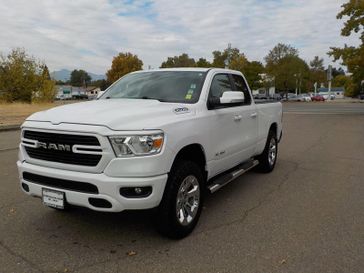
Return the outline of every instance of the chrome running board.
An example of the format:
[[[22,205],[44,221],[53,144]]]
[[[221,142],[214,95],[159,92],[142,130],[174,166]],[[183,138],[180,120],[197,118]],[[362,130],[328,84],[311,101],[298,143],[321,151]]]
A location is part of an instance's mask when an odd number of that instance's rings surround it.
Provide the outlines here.
[[[252,160],[241,164],[234,168],[229,172],[218,176],[215,178],[213,178],[211,184],[209,184],[207,188],[208,188],[211,193],[213,193],[220,189],[246,172],[259,164],[259,160]]]

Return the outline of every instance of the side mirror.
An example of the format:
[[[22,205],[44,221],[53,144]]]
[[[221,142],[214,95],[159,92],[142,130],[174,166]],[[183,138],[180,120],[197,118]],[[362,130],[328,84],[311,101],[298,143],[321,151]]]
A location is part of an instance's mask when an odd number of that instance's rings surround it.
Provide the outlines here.
[[[220,104],[229,104],[242,103],[245,101],[245,97],[243,92],[235,91],[225,91],[220,99]]]

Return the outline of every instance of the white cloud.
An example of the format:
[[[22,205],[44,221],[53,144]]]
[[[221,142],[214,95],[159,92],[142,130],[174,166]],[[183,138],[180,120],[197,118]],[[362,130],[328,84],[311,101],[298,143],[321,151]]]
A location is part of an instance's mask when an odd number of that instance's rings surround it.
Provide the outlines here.
[[[317,55],[325,58],[327,65],[330,61],[326,54],[330,46],[342,46],[345,42],[355,45],[356,39],[339,37],[342,22],[337,20],[336,16],[344,0],[335,1],[331,0],[268,0],[264,1],[254,0],[199,1],[189,0],[157,0],[153,1],[129,0],[120,1],[114,0],[85,0],[65,1],[57,0],[39,1],[13,0],[0,4],[0,52],[6,52],[15,47],[23,47],[30,53],[46,62],[51,70],[63,68],[82,68],[92,72],[103,73],[110,67],[112,58],[120,51],[129,51],[139,56],[146,66],[158,67],[167,56],[173,56],[185,52],[196,58],[201,57],[211,59],[211,52],[216,49],[223,50],[229,42],[247,55],[249,59],[262,61],[264,57],[273,46],[279,42],[289,43],[298,48],[303,58],[308,60]]]

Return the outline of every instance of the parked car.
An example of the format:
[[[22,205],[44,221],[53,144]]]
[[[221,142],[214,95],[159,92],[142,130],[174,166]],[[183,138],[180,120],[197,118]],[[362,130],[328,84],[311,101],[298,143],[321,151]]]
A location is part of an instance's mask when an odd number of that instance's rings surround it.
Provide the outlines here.
[[[312,97],[311,100],[314,101],[325,101],[325,98],[321,95],[316,95]]]
[[[265,94],[256,94],[255,96],[254,94],[254,99],[259,100],[267,100],[268,98],[269,97]]]
[[[288,94],[287,99],[287,101],[297,101],[298,100],[298,96],[294,94]]]
[[[310,96],[307,94],[301,94],[297,96],[297,101],[305,102],[309,102],[312,101]]]
[[[270,99],[277,100],[277,101],[281,101],[282,100],[282,96],[281,95],[277,93],[278,94],[272,94],[274,95],[270,96]]]
[[[33,114],[23,123],[22,127],[18,166],[21,187],[26,194],[41,198],[44,205],[58,209],[63,209],[69,206],[82,206],[96,211],[115,212],[155,208],[157,229],[163,234],[173,238],[186,237],[195,227],[202,211],[205,190],[215,192],[247,171],[255,167],[266,173],[273,171],[277,160],[278,144],[282,134],[282,106],[280,102],[255,103],[242,72],[222,69],[182,68],[133,72],[118,80],[97,100],[66,105]]]

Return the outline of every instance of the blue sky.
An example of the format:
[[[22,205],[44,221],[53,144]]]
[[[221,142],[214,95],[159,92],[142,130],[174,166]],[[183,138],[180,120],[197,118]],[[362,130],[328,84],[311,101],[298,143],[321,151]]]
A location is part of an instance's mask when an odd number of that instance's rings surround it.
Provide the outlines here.
[[[0,52],[6,54],[13,47],[23,47],[31,54],[47,63],[51,70],[82,68],[91,72],[103,74],[110,67],[113,56],[126,51],[136,54],[143,60],[145,68],[149,66],[157,68],[167,57],[186,53],[195,58],[203,57],[211,61],[213,50],[223,50],[230,43],[245,53],[249,60],[263,61],[264,57],[273,46],[280,42],[290,44],[298,48],[301,57],[308,61],[316,55],[324,58],[327,66],[331,61],[326,54],[330,46],[342,46],[346,43],[350,45],[357,44],[355,37],[347,38],[339,36],[343,22],[335,18],[345,0],[226,0],[222,1],[206,0],[146,0],[77,0],[71,1],[47,0],[13,0],[0,4]]]

